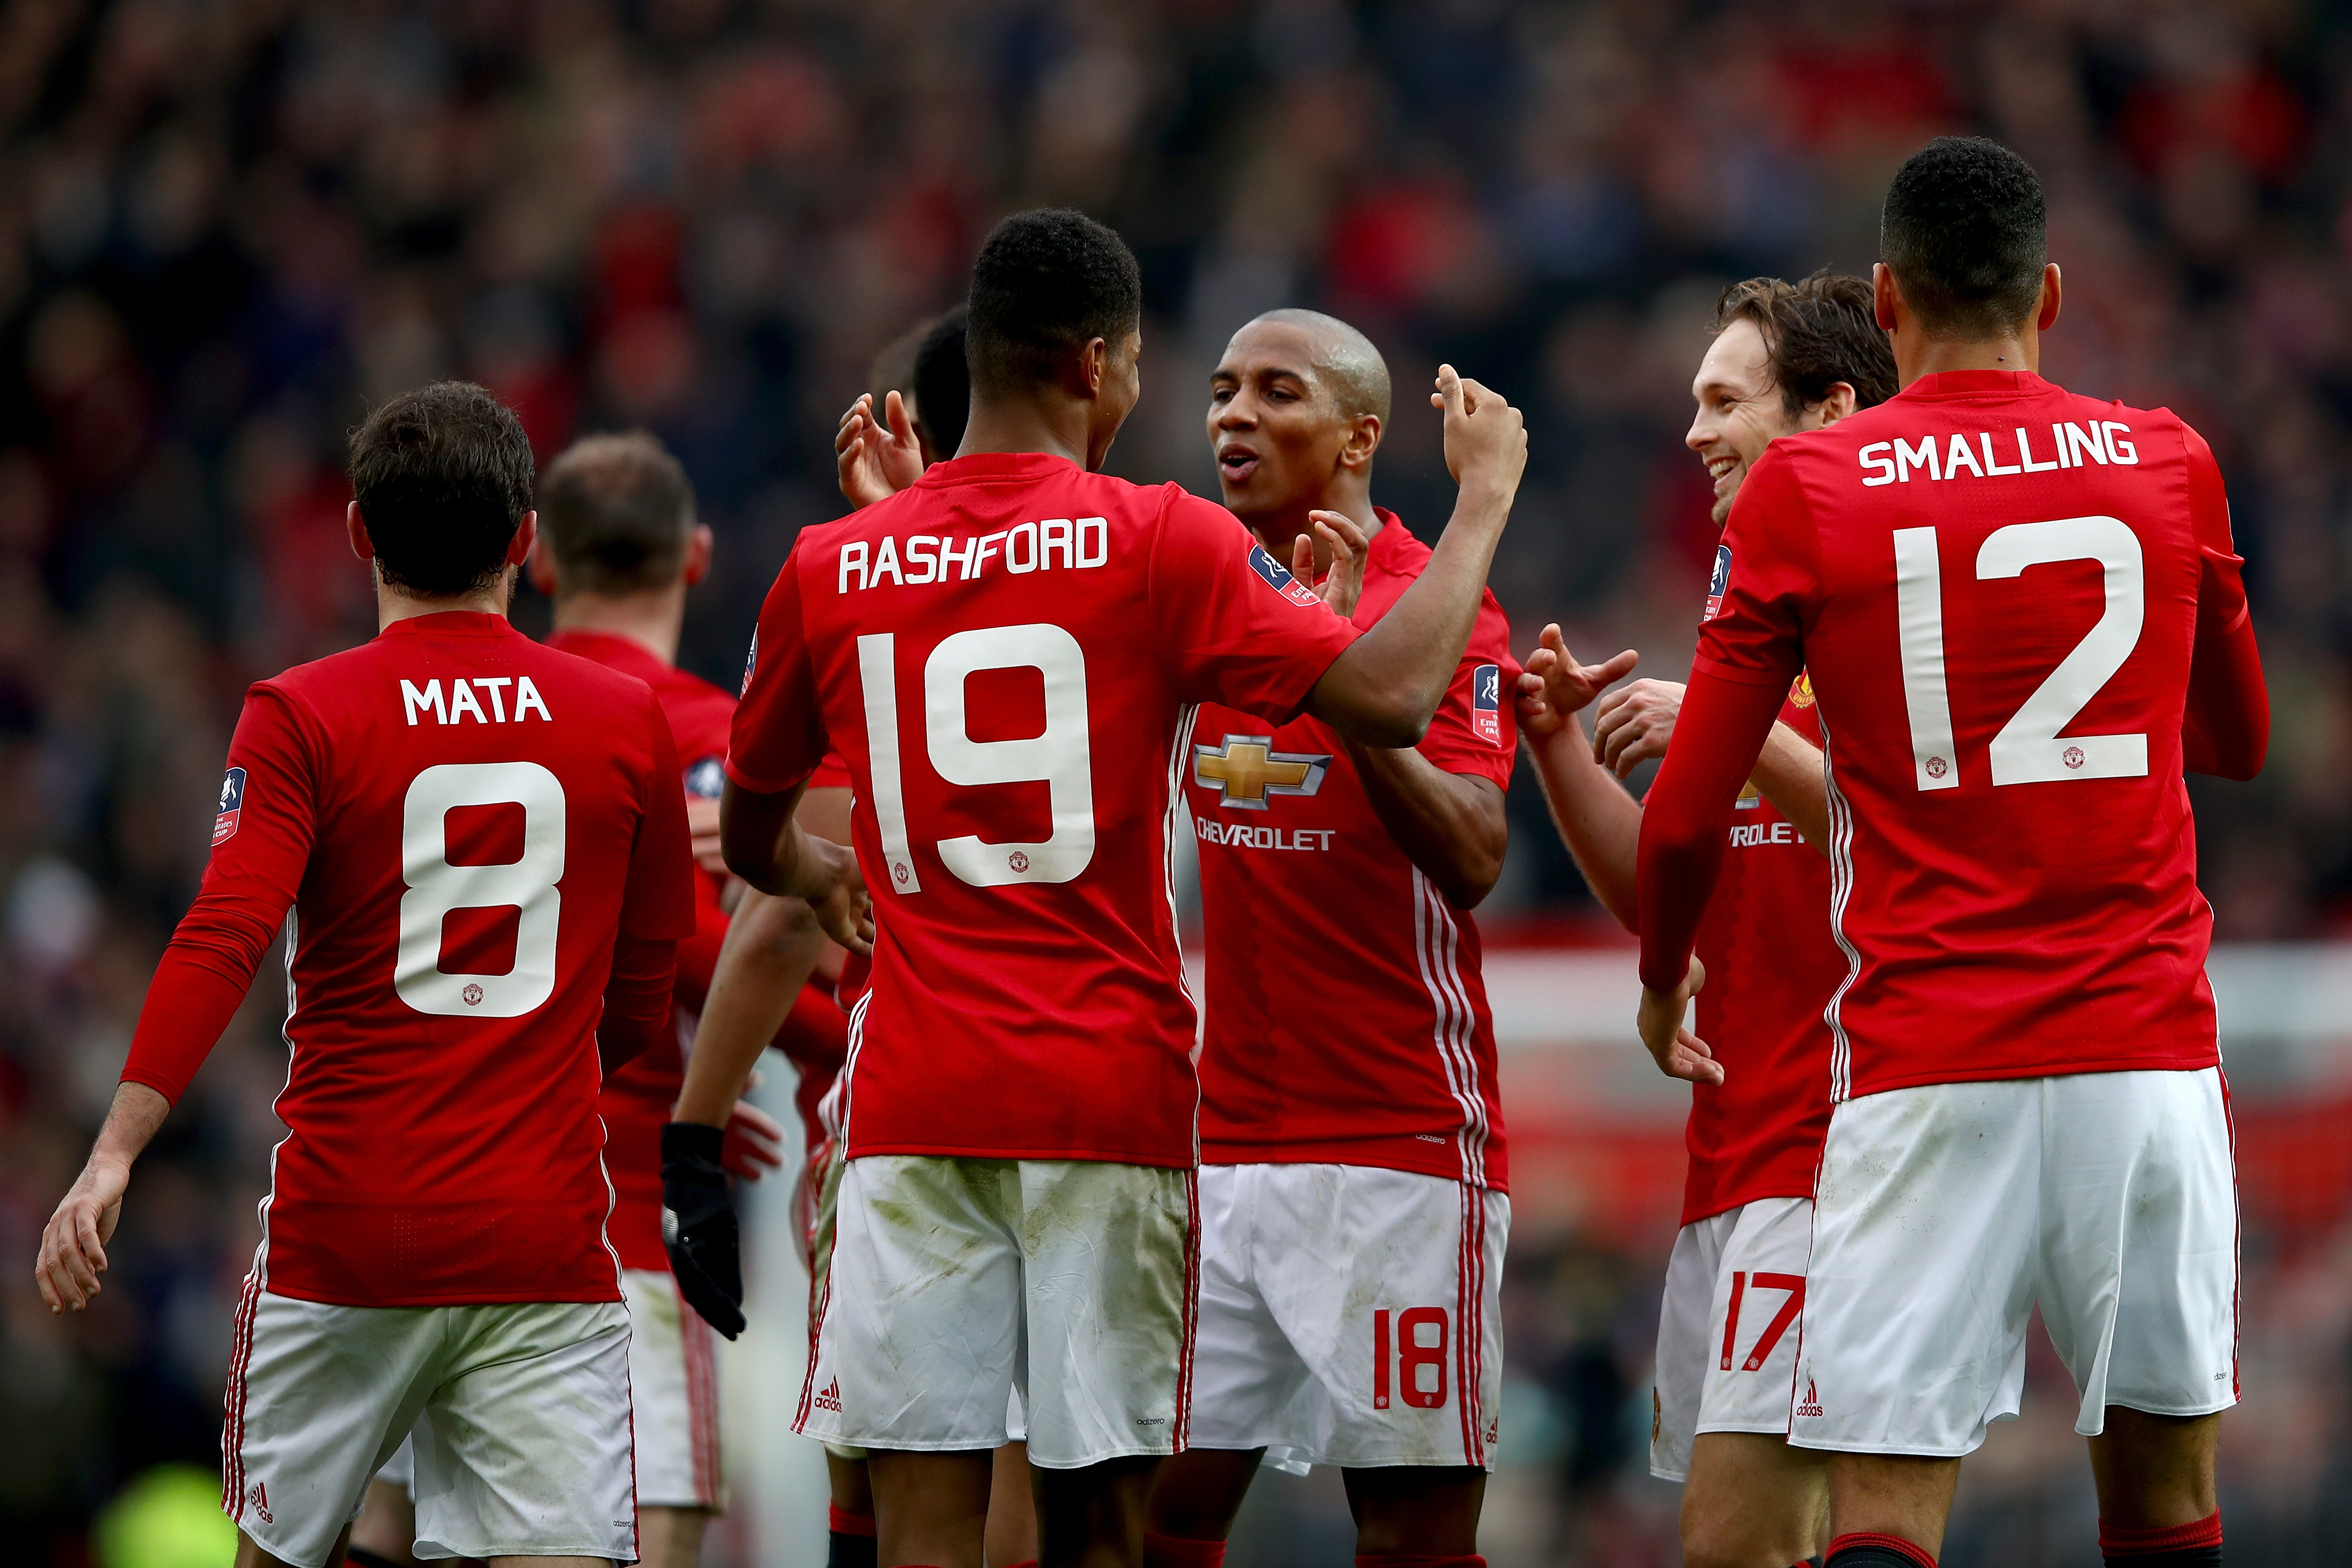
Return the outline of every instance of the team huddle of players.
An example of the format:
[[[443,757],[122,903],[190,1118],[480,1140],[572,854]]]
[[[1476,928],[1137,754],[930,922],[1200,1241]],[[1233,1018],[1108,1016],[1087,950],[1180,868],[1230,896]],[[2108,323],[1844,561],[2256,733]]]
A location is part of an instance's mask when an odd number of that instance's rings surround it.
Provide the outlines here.
[[[1236,331],[1211,380],[1207,424],[1224,505],[1099,472],[1139,393],[1139,274],[1118,236],[1073,212],[1016,214],[981,249],[965,307],[930,329],[900,389],[852,405],[835,444],[849,516],[801,533],[761,610],[739,701],[674,668],[686,590],[710,564],[682,471],[648,437],[591,437],[537,475],[519,422],[479,388],[442,383],[387,402],[352,437],[351,542],[376,576],[381,636],[253,687],[235,738],[204,887],[157,969],[114,1106],[37,1263],[52,1310],[88,1302],[135,1161],[286,931],[288,1122],[236,1321],[222,1453],[241,1563],[695,1562],[719,1496],[712,1335],[744,1327],[731,1184],[776,1165],[780,1129],[738,1098],[771,1043],[799,1067],[812,1352],[793,1424],[829,1449],[835,1564],[1213,1566],[1257,1468],[1341,1468],[1364,1568],[1468,1568],[1496,1444],[1507,1163],[1474,908],[1501,871],[1505,789],[1522,743],[1586,880],[1642,943],[1640,1035],[1664,1071],[1694,1082],[1688,1183],[1659,1327],[1653,1470],[1684,1481],[1685,1561],[1748,1568],[1932,1565],[1961,1458],[2019,1407],[2026,1322],[2037,1306],[2080,1392],[2109,1564],[2217,1564],[2216,1428],[2235,1396],[2235,1188],[2183,771],[2251,777],[2269,716],[2217,466],[2177,416],[2074,396],[2034,374],[2061,301],[2032,170],[1992,142],[1939,139],[1889,189],[1875,279],[1750,279],[1723,296],[1687,441],[1713,475],[1721,539],[1687,688],[1580,663],[1550,626],[1520,668],[1486,580],[1527,456],[1519,414],[1447,366],[1430,397],[1459,499],[1433,549],[1370,498],[1392,388],[1374,345],[1332,317],[1279,310]],[[1171,855],[1182,809],[1198,837],[1207,960],[1198,1025],[1178,948]],[[521,570],[556,603],[545,645],[504,619]],[[1618,781],[1663,756],[1645,804]]]

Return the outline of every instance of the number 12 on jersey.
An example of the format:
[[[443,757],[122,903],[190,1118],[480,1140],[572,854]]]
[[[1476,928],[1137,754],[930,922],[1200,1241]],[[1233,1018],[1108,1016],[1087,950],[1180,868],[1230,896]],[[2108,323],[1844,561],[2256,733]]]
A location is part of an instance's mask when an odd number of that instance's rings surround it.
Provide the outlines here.
[[[1086,668],[1083,648],[1069,630],[1048,622],[957,631],[939,643],[924,663],[922,731],[929,764],[942,781],[960,787],[1043,782],[1048,788],[1051,832],[1042,842],[991,842],[972,834],[937,840],[933,847],[949,871],[972,887],[1066,882],[1082,874],[1093,858],[1096,840]],[[895,634],[868,634],[856,638],[875,813],[889,883],[899,894],[917,894],[923,887],[912,851],[904,784]],[[971,734],[965,687],[971,675],[989,670],[1035,668],[1043,679],[1045,721],[1041,733],[1018,739],[977,742]]]
[[[1979,581],[2017,578],[2031,565],[2093,560],[2102,566],[2104,606],[2100,619],[1993,737],[1987,750],[1994,785],[2146,776],[2148,768],[2146,733],[2060,737],[2060,733],[2120,669],[2137,644],[2145,619],[2144,557],[2138,537],[2116,517],[2089,516],[2003,526],[1989,534],[1977,554],[1975,576]],[[1914,754],[1916,785],[1921,792],[1956,788],[1959,781],[1947,675],[1941,570],[1937,531],[1930,526],[1894,531],[1900,664]]]

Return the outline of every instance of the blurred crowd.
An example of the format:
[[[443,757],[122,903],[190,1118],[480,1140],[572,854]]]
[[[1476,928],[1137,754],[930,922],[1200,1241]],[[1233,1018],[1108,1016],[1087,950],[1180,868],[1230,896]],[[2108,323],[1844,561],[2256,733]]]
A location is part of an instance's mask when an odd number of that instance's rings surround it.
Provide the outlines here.
[[[882,345],[957,297],[975,241],[1003,211],[1044,203],[1081,205],[1129,237],[1147,279],[1146,399],[1113,467],[1215,494],[1202,420],[1207,372],[1231,330],[1262,308],[1312,303],[1358,321],[1388,353],[1401,394],[1375,492],[1427,536],[1450,507],[1436,434],[1415,390],[1448,359],[1529,409],[1534,461],[1494,579],[1523,648],[1555,617],[1580,652],[1639,646],[1653,674],[1685,668],[1711,541],[1705,472],[1679,445],[1708,307],[1730,279],[1869,266],[1885,179],[1926,136],[1962,128],[2000,135],[2042,171],[2068,295],[2044,368],[2074,389],[2179,409],[2212,440],[2227,472],[2272,680],[2277,738],[2262,780],[2200,792],[2204,877],[2227,937],[2326,935],[2352,913],[2352,25],[2317,0],[15,0],[0,8],[0,1257],[25,1262],[108,1097],[152,960],[201,871],[220,761],[244,683],[372,634],[372,595],[343,540],[342,437],[373,401],[439,375],[476,378],[519,408],[542,458],[583,430],[644,426],[680,453],[719,539],[719,570],[691,607],[687,662],[725,679],[793,533],[836,510],[827,437]],[[151,1463],[212,1454],[232,1291],[251,1245],[283,1061],[266,984],[147,1163],[101,1306],[85,1322],[49,1323],[28,1287],[0,1290],[0,1522],[25,1561],[82,1562],[92,1510]],[[1560,1495],[1599,1499],[1633,1460],[1644,1380],[1650,1263],[1594,1258],[1566,1237],[1534,1264],[1573,1281],[1534,1292],[1521,1371],[1569,1419]],[[1590,910],[1533,798],[1513,798],[1517,838],[1498,917]],[[2307,1324],[2340,1386],[2345,1325],[2314,1304]]]

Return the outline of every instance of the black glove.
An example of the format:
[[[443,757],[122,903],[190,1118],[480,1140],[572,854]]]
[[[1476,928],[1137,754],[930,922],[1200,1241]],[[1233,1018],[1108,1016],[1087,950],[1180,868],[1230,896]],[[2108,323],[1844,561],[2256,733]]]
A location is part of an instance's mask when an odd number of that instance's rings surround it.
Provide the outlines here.
[[[721,1163],[722,1128],[672,1121],[662,1127],[663,1237],[681,1295],[715,1331],[732,1342],[744,1328],[738,1224],[727,1175]]]

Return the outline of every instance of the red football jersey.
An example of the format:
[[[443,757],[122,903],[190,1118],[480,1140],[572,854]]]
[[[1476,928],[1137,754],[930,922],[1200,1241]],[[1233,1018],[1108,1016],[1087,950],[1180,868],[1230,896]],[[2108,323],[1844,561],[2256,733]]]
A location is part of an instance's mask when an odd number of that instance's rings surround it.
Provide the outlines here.
[[[2075,396],[2030,374],[1971,371],[1925,376],[1888,401],[1823,430],[1775,441],[1745,481],[1727,530],[1727,585],[1719,612],[1703,626],[1696,670],[1724,682],[1784,686],[1803,667],[1811,676],[1827,744],[1833,849],[1832,910],[1851,969],[1829,1008],[1834,1098],[1927,1083],[2130,1069],[2199,1069],[2217,1062],[2214,1006],[2204,972],[2211,914],[2195,882],[2194,829],[2183,779],[2183,721],[2200,635],[2249,635],[2220,476],[2206,445],[2175,416]],[[1674,894],[1643,882],[1644,979],[1673,967]]]
[[[853,773],[855,845],[877,904],[877,946],[870,989],[855,1016],[844,1113],[849,1152],[1103,1160],[1181,1168],[1195,1161],[1194,1013],[1184,985],[1170,886],[1170,833],[1192,704],[1214,698],[1276,721],[1288,720],[1355,632],[1254,542],[1233,515],[1171,485],[1142,489],[1046,455],[990,453],[936,464],[908,490],[801,535],[763,608],[728,768],[743,788],[775,794],[807,778],[831,747]]]
[[[1686,1131],[1685,1225],[1765,1197],[1811,1197],[1831,1110],[1827,1077],[1831,1042],[1823,1008],[1850,969],[1829,925],[1830,860],[1751,785],[1742,788],[1732,815],[1723,870],[1697,931],[1696,951],[1708,977],[1696,1002],[1696,1029],[1727,1069],[1722,1086],[1695,1085]],[[1800,675],[1779,717],[1816,747],[1822,741],[1810,679]]]
[[[1223,706],[1204,705],[1195,719],[1185,778],[1199,847],[1206,943],[1201,1125],[1202,1163],[1331,1163],[1396,1169],[1507,1189],[1493,1025],[1481,975],[1479,934],[1468,911],[1452,907],[1387,834],[1337,732],[1310,716],[1276,725]],[[1507,786],[1516,755],[1516,715],[1502,695],[1517,679],[1506,616],[1489,593],[1450,689],[1417,750],[1438,768]],[[1432,552],[1391,513],[1381,510],[1354,624],[1370,628],[1424,569]]]
[[[668,724],[646,685],[535,643],[493,615],[446,613],[399,621],[367,644],[255,685],[228,754],[237,808],[218,825],[204,888],[293,910],[288,942],[289,1076],[276,1110],[291,1131],[276,1151],[256,1270],[265,1289],[289,1297],[368,1307],[618,1299],[616,1265],[604,1229],[612,1194],[601,1160],[596,1034],[617,932],[667,942],[692,930],[692,903],[684,805]]]

